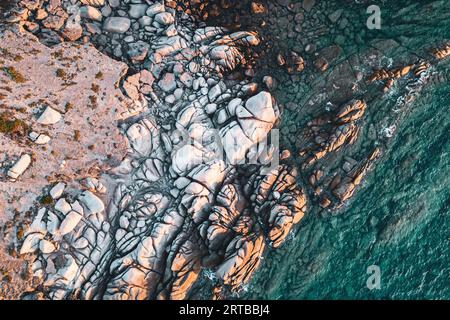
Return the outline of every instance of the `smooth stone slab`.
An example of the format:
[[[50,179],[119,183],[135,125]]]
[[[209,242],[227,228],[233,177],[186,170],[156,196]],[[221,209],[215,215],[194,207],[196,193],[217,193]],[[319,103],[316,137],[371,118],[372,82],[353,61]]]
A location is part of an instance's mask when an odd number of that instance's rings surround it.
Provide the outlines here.
[[[37,122],[41,124],[48,125],[56,124],[56,123],[60,121],[62,117],[60,113],[52,108],[48,106],[38,119]]]
[[[21,158],[8,170],[7,174],[10,178],[15,179],[16,179],[21,175],[22,175],[24,171],[28,168],[31,163],[31,159],[30,155],[26,154],[25,154],[21,156]]]

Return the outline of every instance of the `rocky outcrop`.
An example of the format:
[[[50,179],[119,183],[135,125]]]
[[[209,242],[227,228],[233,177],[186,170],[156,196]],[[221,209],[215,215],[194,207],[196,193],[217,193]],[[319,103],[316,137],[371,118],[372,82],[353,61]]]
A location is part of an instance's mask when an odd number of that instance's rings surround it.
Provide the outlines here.
[[[60,187],[50,193],[57,203],[39,210],[26,235],[21,254],[34,254],[33,272],[41,278],[45,295],[53,299],[183,299],[190,297],[190,291],[205,268],[214,270],[218,280],[217,287],[238,291],[251,278],[267,248],[278,248],[306,212],[306,196],[296,182],[297,170],[280,163],[276,157],[276,145],[272,145],[267,138],[275,128],[281,114],[270,92],[258,91],[258,84],[232,76],[234,69],[248,62],[247,48],[258,45],[260,41],[256,32],[230,32],[222,27],[204,27],[185,14],[178,15],[169,4],[148,3],[138,8],[121,3],[112,9],[102,27],[83,13],[80,21],[84,34],[89,35],[99,47],[132,65],[137,72],[128,74],[120,86],[130,101],[125,99],[125,112],[121,113],[122,130],[129,144],[127,155],[100,180],[89,176],[81,189]],[[141,40],[149,45],[138,47],[132,39],[136,28],[144,31]],[[116,10],[130,13],[117,19]],[[102,9],[102,4],[87,4]],[[46,32],[37,32],[42,38]]]
[[[365,177],[370,171],[375,163],[380,157],[382,153],[380,148],[375,148],[369,155],[359,161],[351,158],[346,158],[341,167],[326,175],[321,170],[317,170],[311,175],[310,180],[311,185],[315,187],[314,195],[317,199],[319,204],[322,208],[326,208],[335,210],[339,209],[351,199],[357,189],[363,182]]]
[[[353,100],[341,107],[334,116],[325,115],[315,119],[308,123],[309,133],[306,134],[311,137],[314,142],[313,147],[300,151],[301,156],[308,156],[304,163],[304,167],[310,166],[320,159],[324,157],[328,154],[338,150],[346,145],[354,143],[358,136],[359,128],[356,122],[361,119],[367,106],[365,102],[360,100]]]
[[[126,139],[126,148],[120,158],[103,166],[106,157],[100,157],[73,185],[60,176],[52,177],[48,195],[33,204],[34,221],[25,233],[20,253],[33,260],[32,270],[41,282],[38,290],[48,299],[185,299],[192,297],[195,286],[203,286],[207,271],[212,289],[208,296],[216,298],[227,297],[245,287],[268,250],[281,247],[307,211],[307,192],[323,209],[339,209],[351,198],[381,154],[381,147],[370,145],[371,152],[348,152],[360,147],[362,134],[392,136],[392,125],[383,131],[365,127],[368,111],[366,95],[358,91],[358,86],[382,84],[387,94],[398,79],[408,81],[408,93],[397,100],[400,105],[411,102],[426,81],[432,65],[448,56],[448,45],[433,51],[434,61],[421,59],[396,68],[381,68],[379,51],[343,58],[343,49],[336,43],[317,52],[316,44],[309,43],[325,32],[323,27],[303,22],[307,11],[316,17],[317,1],[298,2],[278,1],[278,5],[296,14],[288,17],[275,16],[289,38],[296,38],[299,45],[295,49],[276,48],[276,59],[272,56],[269,63],[277,63],[293,82],[306,82],[322,90],[304,98],[306,90],[289,93],[288,98],[305,99],[303,106],[294,111],[308,124],[282,128],[288,141],[301,149],[301,153],[281,150],[268,139],[276,131],[284,108],[272,97],[278,80],[267,73],[262,76],[263,89],[255,82],[253,64],[258,57],[257,50],[262,38],[258,32],[224,28],[200,22],[199,18],[220,18],[222,10],[249,4],[248,9],[263,28],[266,24],[263,18],[275,4],[269,2],[135,1],[131,2],[90,0],[63,2],[21,2],[22,9],[8,19],[34,34],[49,47],[53,58],[68,60],[58,49],[80,47],[63,43],[67,40],[94,44],[98,50],[126,63],[131,68],[126,72],[116,65],[106,78],[116,80],[120,91],[105,96],[114,96],[114,118],[101,124],[120,128],[121,137]],[[38,106],[33,120],[51,130],[59,130],[70,119],[70,105],[63,109],[54,104]],[[30,133],[25,127],[14,130],[22,136],[27,136],[38,146],[62,144],[54,134],[34,128]],[[16,184],[41,168],[34,160],[29,167],[24,159],[11,172],[18,174]],[[102,100],[93,95],[86,99],[87,108],[111,115]],[[53,73],[65,87],[77,85],[68,72],[58,67]],[[324,19],[340,23],[334,29],[344,29],[349,23],[340,9]],[[82,139],[96,150],[98,137],[83,126]],[[103,88],[95,82],[79,90],[97,92]],[[93,74],[98,81],[105,77],[104,69]],[[354,67],[364,59],[370,62],[362,68]],[[368,78],[362,73],[366,69],[376,71]],[[242,23],[231,14],[234,28]],[[345,41],[334,35],[333,41],[341,44]],[[13,78],[14,69],[8,69],[7,76]],[[91,70],[89,82],[95,81]],[[97,55],[95,50],[85,54]],[[28,82],[18,77],[20,83]]]

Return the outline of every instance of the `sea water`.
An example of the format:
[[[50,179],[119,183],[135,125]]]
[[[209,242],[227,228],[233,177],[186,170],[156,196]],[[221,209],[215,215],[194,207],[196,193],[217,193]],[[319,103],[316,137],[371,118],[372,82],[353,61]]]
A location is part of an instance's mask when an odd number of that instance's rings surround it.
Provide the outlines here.
[[[388,152],[367,179],[364,185],[345,209],[338,216],[323,218],[311,211],[298,228],[297,233],[282,249],[269,252],[246,297],[273,299],[450,299],[450,117],[450,87],[443,86],[427,93],[415,103],[413,112],[409,114],[409,118],[397,130],[397,134]],[[371,265],[379,268],[379,288],[371,288],[367,283],[372,274]]]
[[[269,251],[257,273],[245,292],[239,297],[261,299],[450,299],[450,86],[446,83],[425,89],[407,112],[397,110],[388,117],[396,115],[404,119],[398,122],[394,136],[385,153],[353,198],[339,213],[324,218],[315,207],[309,211],[294,233],[282,248]],[[381,34],[387,38],[402,39],[403,35],[407,35],[412,54],[419,54],[429,43],[440,42],[450,37],[448,10],[449,2],[436,2],[436,10],[428,10],[427,14],[434,17],[419,16],[422,3],[417,1],[394,2],[399,8],[385,9]],[[400,17],[389,20],[389,9],[392,17],[401,10],[406,7]]]

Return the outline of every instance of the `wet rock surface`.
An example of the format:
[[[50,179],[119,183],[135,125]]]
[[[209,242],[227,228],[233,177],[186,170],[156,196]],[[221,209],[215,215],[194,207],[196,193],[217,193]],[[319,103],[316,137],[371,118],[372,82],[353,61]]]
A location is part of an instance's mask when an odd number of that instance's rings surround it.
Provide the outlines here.
[[[31,206],[33,220],[20,243],[19,253],[33,261],[31,270],[42,285],[26,296],[57,299],[148,299],[227,298],[243,291],[271,248],[280,248],[305,214],[335,215],[355,193],[389,145],[399,119],[383,119],[383,114],[390,106],[373,111],[398,82],[396,108],[407,108],[439,72],[432,69],[446,63],[449,47],[413,43],[424,57],[413,56],[401,43],[388,39],[367,39],[369,45],[358,53],[347,53],[348,41],[362,42],[365,34],[350,40],[329,29],[351,30],[351,12],[316,1],[214,1],[203,3],[192,1],[139,2],[101,1],[63,2],[59,5],[25,2],[8,19],[35,35],[53,51],[71,41],[94,44],[98,50],[126,63],[130,69],[119,82],[118,113],[106,125],[119,127],[128,148],[119,165],[102,166],[79,179],[81,186],[61,187],[62,179],[55,179],[51,189],[49,203]],[[36,118],[39,124],[58,126],[67,115],[50,106]],[[22,156],[12,171],[13,178],[37,167]],[[275,149],[266,139],[279,127],[280,143]],[[68,84],[67,74],[56,69],[56,75]],[[48,140],[35,132],[32,136],[35,143]],[[400,58],[385,65],[393,51]],[[89,96],[89,103],[96,108],[100,101]],[[90,90],[95,92],[100,89],[92,83]],[[92,75],[107,79],[103,72]]]

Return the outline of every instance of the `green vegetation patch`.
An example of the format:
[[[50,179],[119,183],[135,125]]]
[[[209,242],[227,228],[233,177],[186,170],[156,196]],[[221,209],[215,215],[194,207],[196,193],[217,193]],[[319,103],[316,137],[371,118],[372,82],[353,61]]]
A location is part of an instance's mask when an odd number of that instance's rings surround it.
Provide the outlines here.
[[[26,82],[26,78],[19,72],[13,67],[3,67],[1,70],[7,75],[14,81],[17,83],[24,83]]]
[[[29,127],[24,121],[14,118],[11,114],[7,112],[4,112],[0,114],[0,132],[6,134],[13,136],[23,136],[27,135],[29,131]]]
[[[56,71],[56,76],[63,79],[67,79],[67,74],[63,69],[59,68]]]
[[[104,77],[103,73],[100,71],[95,75],[96,80],[97,79],[103,79]]]
[[[40,199],[40,203],[45,206],[53,204],[53,199],[50,195],[46,195],[44,196]]]

